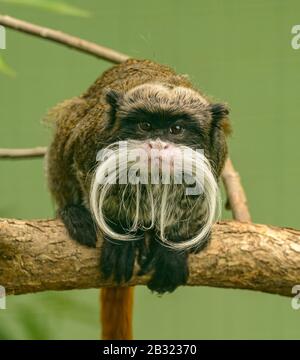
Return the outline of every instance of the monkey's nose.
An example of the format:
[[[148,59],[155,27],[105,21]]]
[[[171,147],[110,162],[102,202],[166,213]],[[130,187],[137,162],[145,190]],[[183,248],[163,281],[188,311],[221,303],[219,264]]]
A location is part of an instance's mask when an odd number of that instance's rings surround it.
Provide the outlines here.
[[[148,147],[151,149],[164,150],[168,148],[169,148],[169,144],[165,142],[158,140],[151,140],[150,142],[149,140]]]

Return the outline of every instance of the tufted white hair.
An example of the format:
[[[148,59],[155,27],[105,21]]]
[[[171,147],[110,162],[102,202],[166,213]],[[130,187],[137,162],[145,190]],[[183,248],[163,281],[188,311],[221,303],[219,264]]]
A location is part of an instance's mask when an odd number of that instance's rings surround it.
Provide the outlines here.
[[[161,163],[149,171],[148,166],[154,159],[145,159],[144,142],[132,140],[124,142],[115,142],[97,154],[98,164],[94,172],[90,194],[90,208],[96,223],[102,232],[112,239],[128,241],[139,239],[134,233],[139,229],[145,230],[154,229],[159,232],[162,243],[174,249],[183,250],[199,245],[205,240],[213,225],[219,215],[220,203],[219,189],[209,161],[202,151],[196,151],[188,147],[175,145],[176,150],[168,163],[171,168],[171,176],[164,176],[164,168]],[[183,219],[184,209],[180,212],[181,202],[183,197],[190,210],[199,211],[199,219],[201,216],[201,225],[196,233],[191,238],[181,242],[171,241],[168,237],[168,232],[171,227],[180,221],[186,221],[190,219]],[[118,214],[129,220],[130,225],[125,229],[123,234],[114,231],[108,223],[106,218],[105,211],[111,205],[110,198],[113,190],[117,186],[121,194],[118,206]],[[153,180],[153,169],[159,170],[158,182]],[[189,186],[193,181],[194,187]]]

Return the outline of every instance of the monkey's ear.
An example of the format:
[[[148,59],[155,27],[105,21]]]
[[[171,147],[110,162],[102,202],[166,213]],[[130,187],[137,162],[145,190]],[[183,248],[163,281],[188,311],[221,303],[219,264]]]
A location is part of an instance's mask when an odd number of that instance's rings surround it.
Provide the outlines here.
[[[212,126],[222,128],[226,134],[230,134],[231,132],[231,128],[230,123],[228,117],[229,113],[229,109],[227,105],[222,103],[216,103],[214,104],[210,104],[209,109],[211,113],[212,117]]]
[[[110,104],[112,108],[116,108],[119,104],[122,97],[122,93],[119,91],[112,89],[106,89],[104,93],[106,101]]]
[[[216,121],[220,120],[223,118],[228,116],[229,112],[228,106],[222,103],[216,103],[210,105],[210,109],[212,116],[213,120]]]

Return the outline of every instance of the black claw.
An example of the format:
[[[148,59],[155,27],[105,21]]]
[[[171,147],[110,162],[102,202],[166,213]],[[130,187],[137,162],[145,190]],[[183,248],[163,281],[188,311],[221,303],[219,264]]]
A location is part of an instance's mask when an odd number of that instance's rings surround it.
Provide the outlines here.
[[[81,205],[69,205],[64,208],[59,210],[58,213],[59,216],[62,220],[68,232],[70,237],[78,242],[83,245],[90,247],[95,247],[97,239],[96,231],[96,227],[94,222],[89,211],[85,207]]]

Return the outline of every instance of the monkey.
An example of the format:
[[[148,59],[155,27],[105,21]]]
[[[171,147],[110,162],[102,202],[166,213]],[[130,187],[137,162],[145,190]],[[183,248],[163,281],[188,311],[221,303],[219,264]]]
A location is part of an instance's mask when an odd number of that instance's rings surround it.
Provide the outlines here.
[[[84,246],[96,247],[97,240],[101,240],[100,270],[104,279],[113,279],[115,287],[102,289],[103,339],[132,339],[131,319],[133,288],[127,285],[133,275],[134,267],[138,267],[138,277],[149,273],[150,279],[147,285],[150,290],[159,294],[173,291],[179,286],[186,284],[189,276],[188,255],[203,250],[209,242],[212,227],[218,215],[220,195],[218,183],[227,155],[227,136],[230,132],[229,111],[227,104],[212,101],[192,84],[187,76],[176,73],[171,67],[148,60],[131,59],[107,69],[82,95],[65,101],[49,111],[46,120],[54,124],[54,136],[46,156],[47,177],[50,191],[57,205],[57,215],[63,222],[71,238]]]

